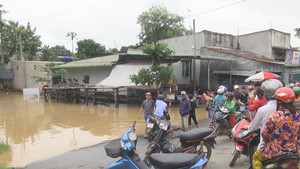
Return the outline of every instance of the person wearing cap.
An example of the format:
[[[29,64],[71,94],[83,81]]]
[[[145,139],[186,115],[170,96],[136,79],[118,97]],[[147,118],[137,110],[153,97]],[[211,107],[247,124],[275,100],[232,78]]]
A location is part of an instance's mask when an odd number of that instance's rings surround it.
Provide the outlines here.
[[[240,93],[240,87],[238,85],[234,85],[233,98],[236,104],[236,109],[239,110],[240,109],[240,105],[238,99],[239,101]]]
[[[153,114],[155,103],[152,99],[150,91],[149,93],[148,91],[145,95],[146,99],[142,102],[140,110],[138,117],[139,119],[141,115],[144,110],[144,119],[146,123],[145,132],[144,137],[147,138],[147,127],[148,117]]]
[[[183,128],[186,132],[188,129],[188,119],[191,108],[191,105],[189,99],[187,97],[187,93],[185,91],[181,91],[181,98],[179,106],[179,112],[181,116],[182,129]]]

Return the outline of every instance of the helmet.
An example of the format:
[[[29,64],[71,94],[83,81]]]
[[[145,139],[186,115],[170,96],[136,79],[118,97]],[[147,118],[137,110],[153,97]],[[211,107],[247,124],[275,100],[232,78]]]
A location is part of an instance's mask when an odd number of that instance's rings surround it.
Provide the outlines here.
[[[220,88],[222,89],[218,89],[217,92],[219,94],[223,94],[224,93],[224,89]]]
[[[300,95],[300,87],[298,86],[294,86],[292,90],[293,90],[295,94]]]
[[[239,86],[238,85],[234,85],[234,89],[239,89]]]
[[[291,88],[285,87],[279,87],[281,88],[277,89],[274,95],[274,96],[276,99],[281,101],[285,103],[290,103],[294,102],[295,98],[295,94]]]
[[[161,148],[163,154],[164,153],[173,153],[175,150],[175,146],[171,143],[169,141],[165,141],[161,144],[163,144]]]
[[[249,92],[250,91],[254,89],[253,88],[250,84],[247,88]]]
[[[163,94],[159,94],[157,97],[158,100],[164,100],[164,95]]]
[[[293,87],[294,87],[294,83],[292,83],[288,86]]]
[[[264,96],[268,99],[272,99],[276,90],[281,87],[283,87],[282,81],[281,83],[279,80],[275,79],[268,79],[264,81],[263,81],[261,85],[261,89],[264,91]]]
[[[223,92],[227,92],[228,90],[226,87],[221,85],[220,87],[219,85],[219,89],[223,89]]]
[[[232,92],[227,92],[226,91],[225,96],[227,96],[229,100],[232,100],[233,98],[234,97]]]
[[[293,85],[298,86],[300,86],[300,83],[298,82],[297,82]]]

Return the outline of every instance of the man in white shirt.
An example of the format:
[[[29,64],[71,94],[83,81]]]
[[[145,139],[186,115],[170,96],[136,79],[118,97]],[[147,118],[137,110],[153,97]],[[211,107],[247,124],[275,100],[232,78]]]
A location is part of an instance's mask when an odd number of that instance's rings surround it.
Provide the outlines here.
[[[249,126],[245,126],[244,128],[247,129],[248,127],[248,131],[251,132],[257,131],[258,129],[262,129],[264,126],[268,116],[272,113],[276,111],[277,107],[277,102],[274,98],[273,96],[275,92],[278,88],[283,87],[283,85],[279,80],[275,79],[270,79],[266,80],[262,83],[261,88],[264,92],[264,96],[266,97],[267,101],[266,105],[263,106],[258,109],[256,114],[254,118],[251,122]],[[263,147],[265,143],[264,142],[262,138],[262,136],[260,133],[260,142],[258,146],[258,148]],[[249,155],[250,157],[250,168],[252,168],[252,156],[254,152],[250,151]]]

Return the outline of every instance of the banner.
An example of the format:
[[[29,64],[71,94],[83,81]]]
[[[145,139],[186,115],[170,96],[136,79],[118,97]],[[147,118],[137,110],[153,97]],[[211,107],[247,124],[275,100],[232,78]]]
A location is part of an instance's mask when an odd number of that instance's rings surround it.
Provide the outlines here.
[[[287,50],[286,52],[285,63],[285,64],[290,65],[300,65],[300,51]]]

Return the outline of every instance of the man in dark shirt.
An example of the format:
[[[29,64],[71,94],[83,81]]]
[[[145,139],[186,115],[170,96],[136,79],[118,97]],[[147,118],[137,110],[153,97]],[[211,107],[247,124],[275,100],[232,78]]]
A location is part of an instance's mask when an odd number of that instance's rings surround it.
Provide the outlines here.
[[[189,94],[189,98],[191,106],[191,108],[188,120],[189,129],[191,129],[191,119],[193,119],[194,123],[198,129],[198,123],[196,117],[196,111],[195,113],[196,104],[194,100],[193,99],[193,95]]]
[[[179,106],[179,112],[181,116],[182,127],[186,132],[188,129],[188,119],[191,108],[190,102],[185,91],[181,91],[181,98]]]

